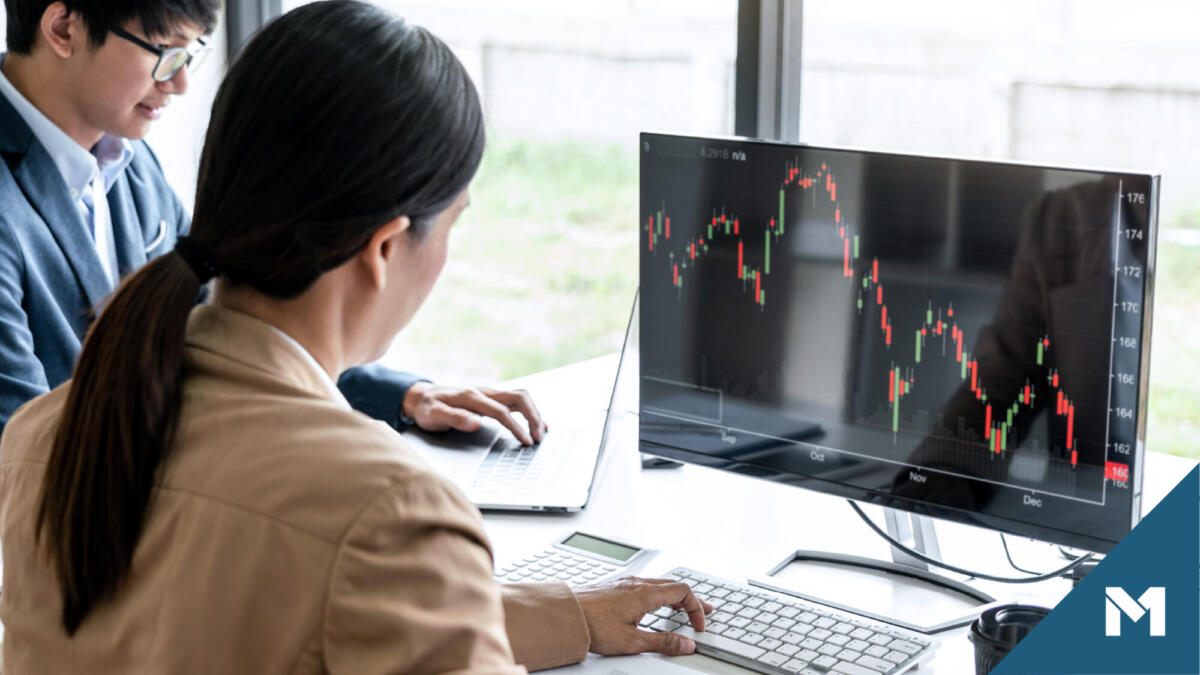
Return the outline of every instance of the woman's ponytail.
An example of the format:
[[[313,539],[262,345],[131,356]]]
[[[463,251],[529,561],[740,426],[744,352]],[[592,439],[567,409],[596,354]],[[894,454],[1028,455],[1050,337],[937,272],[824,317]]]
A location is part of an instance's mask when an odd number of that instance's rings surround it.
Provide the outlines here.
[[[127,280],[119,288],[86,337],[48,463],[37,521],[37,537],[45,536],[63,593],[63,626],[72,636],[93,607],[113,592],[129,570],[158,468],[171,448],[179,413],[186,324],[201,287],[201,279],[178,251],[156,259]]]

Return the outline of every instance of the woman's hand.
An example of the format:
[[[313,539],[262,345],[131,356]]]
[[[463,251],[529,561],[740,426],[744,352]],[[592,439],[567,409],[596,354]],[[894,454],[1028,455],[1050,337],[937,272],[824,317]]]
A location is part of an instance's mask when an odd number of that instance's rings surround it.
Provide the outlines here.
[[[671,632],[653,632],[640,630],[638,624],[646,613],[667,605],[685,611],[688,615],[691,626],[697,631],[705,630],[705,614],[713,612],[713,606],[697,597],[686,583],[664,579],[646,579],[634,577],[625,577],[609,583],[576,589],[575,593],[583,609],[591,641],[590,651],[603,655],[619,655],[646,652],[656,652],[668,655],[692,654],[695,650],[695,642],[689,638]]]
[[[410,387],[403,401],[402,412],[414,420],[421,429],[435,432],[453,429],[466,432],[475,432],[483,425],[480,415],[495,418],[523,444],[528,445],[541,441],[547,429],[529,393],[524,390],[502,391],[484,387],[468,388],[435,385],[428,382],[417,382]],[[521,413],[528,425],[528,431],[514,417],[513,412]]]

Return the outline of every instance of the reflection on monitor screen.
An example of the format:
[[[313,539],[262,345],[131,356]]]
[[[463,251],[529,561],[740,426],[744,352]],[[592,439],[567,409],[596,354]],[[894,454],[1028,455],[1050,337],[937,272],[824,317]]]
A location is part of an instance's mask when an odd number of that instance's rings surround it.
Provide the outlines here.
[[[642,134],[640,156],[640,450],[830,493],[1098,551],[1108,551],[1138,520],[1154,242],[1159,180],[1156,176],[878,153],[744,140]]]

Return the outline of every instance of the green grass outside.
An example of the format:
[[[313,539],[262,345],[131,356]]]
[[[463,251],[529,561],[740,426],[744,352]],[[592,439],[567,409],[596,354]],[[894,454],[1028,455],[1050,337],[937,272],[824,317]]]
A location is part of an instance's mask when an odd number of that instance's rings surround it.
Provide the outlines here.
[[[471,190],[471,205],[452,231],[448,266],[428,301],[390,351],[387,362],[447,381],[478,384],[503,380],[619,350],[637,282],[637,248],[631,225],[637,217],[637,181],[636,148],[580,141],[546,142],[491,140],[482,166]]]
[[[1151,352],[1149,410],[1147,425],[1147,447],[1152,450],[1193,458],[1200,458],[1200,341],[1195,336],[1200,324],[1200,247],[1190,247],[1179,244],[1161,243],[1157,255],[1157,278],[1155,282]],[[1200,228],[1200,213],[1195,213],[1163,223],[1164,227]]]
[[[620,345],[637,281],[637,242],[632,224],[637,222],[637,147],[579,141],[547,142],[493,139],[472,189],[471,206],[452,232],[448,266],[430,298],[384,359],[391,365],[421,373],[443,382],[486,384],[616,351]],[[1150,403],[1147,437],[1149,449],[1200,459],[1200,341],[1194,338],[1200,306],[1200,248],[1164,243],[1159,247],[1153,334]],[[1199,212],[1163,223],[1164,227],[1200,228]]]

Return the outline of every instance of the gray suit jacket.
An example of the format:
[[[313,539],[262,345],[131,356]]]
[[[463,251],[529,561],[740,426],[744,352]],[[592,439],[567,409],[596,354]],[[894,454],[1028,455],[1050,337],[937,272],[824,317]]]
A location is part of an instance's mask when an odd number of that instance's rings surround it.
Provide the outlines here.
[[[95,310],[111,292],[98,255],[64,181],[46,150],[7,99],[0,95],[0,434],[14,411],[25,402],[68,380]],[[189,216],[165,178],[155,156],[146,143],[137,140],[133,160],[114,183],[108,195],[120,276],[132,274],[151,258],[170,252],[189,226]],[[338,384],[355,408],[397,427],[402,400],[417,377],[376,366],[349,370]]]

